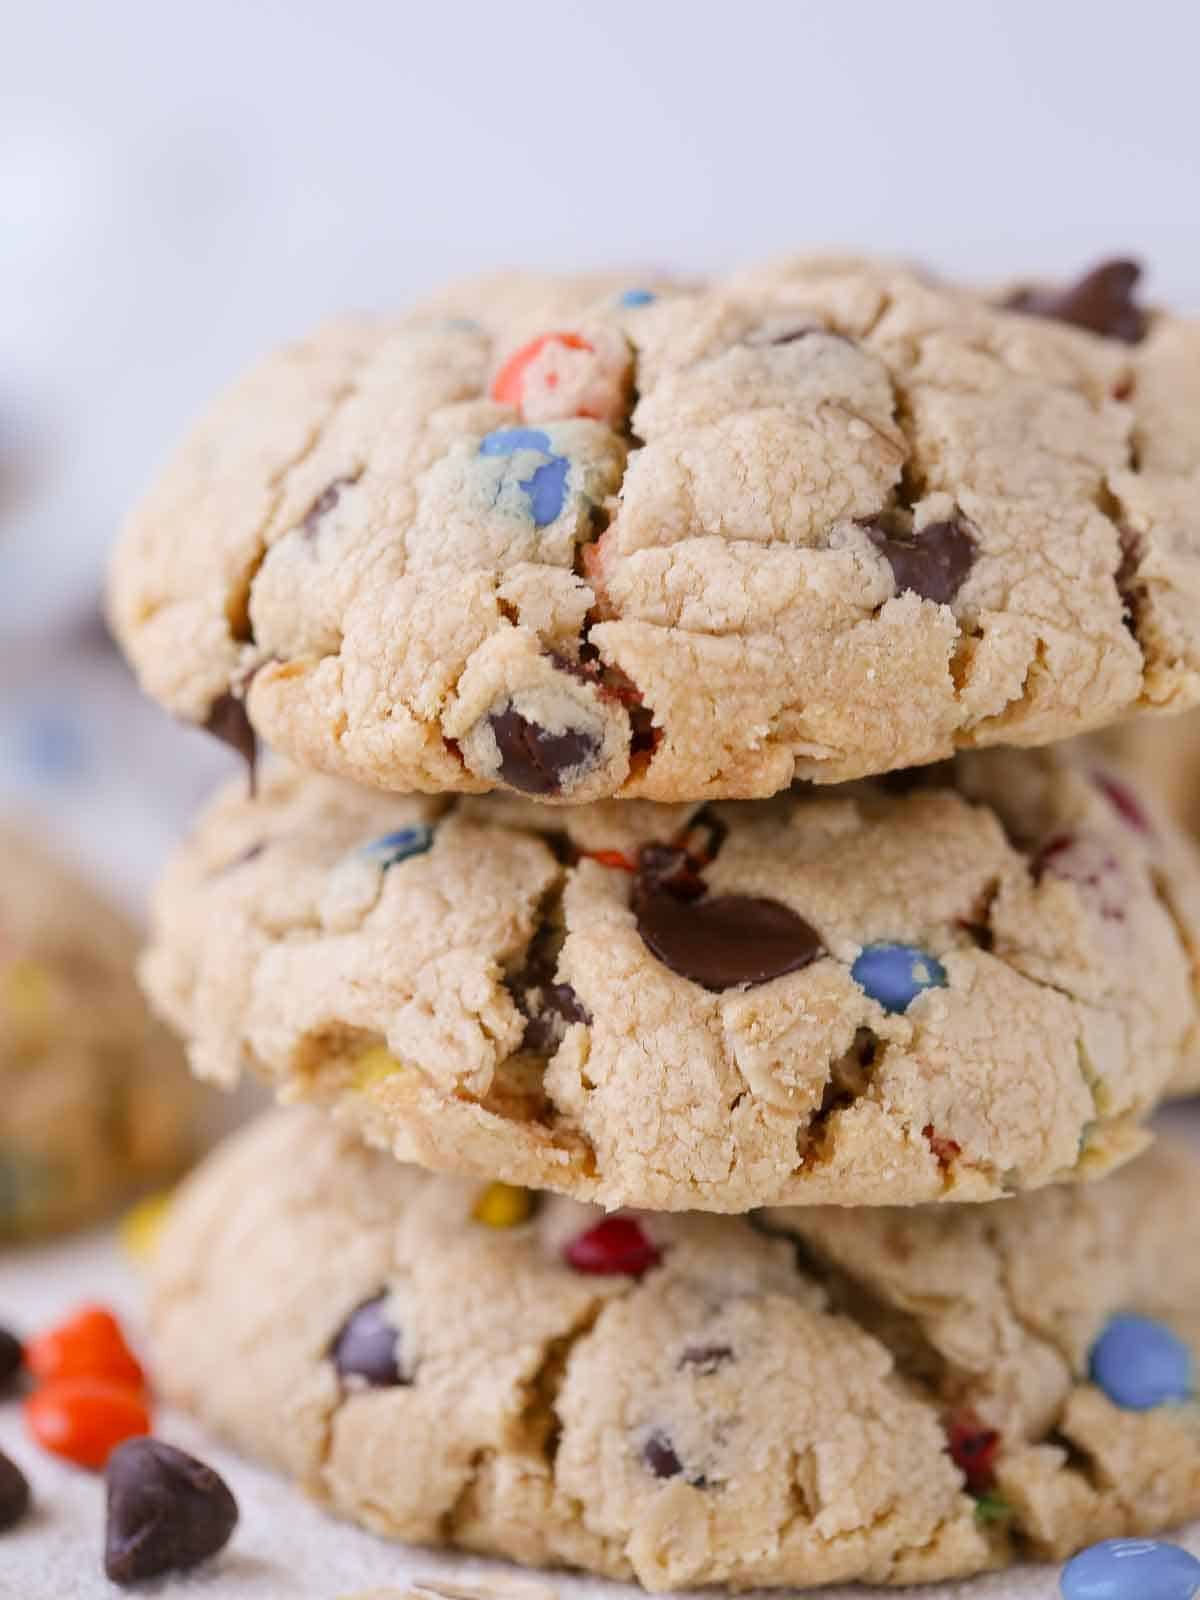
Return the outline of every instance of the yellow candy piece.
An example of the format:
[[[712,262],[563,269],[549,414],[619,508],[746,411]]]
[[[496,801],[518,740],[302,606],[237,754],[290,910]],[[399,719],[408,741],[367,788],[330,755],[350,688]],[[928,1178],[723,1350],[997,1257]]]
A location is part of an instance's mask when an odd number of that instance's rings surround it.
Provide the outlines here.
[[[18,1021],[28,1024],[40,1021],[49,1007],[52,993],[52,978],[44,966],[32,959],[20,959],[11,963],[3,973],[2,1002]]]
[[[145,1261],[153,1255],[172,1200],[172,1191],[164,1190],[148,1195],[129,1209],[122,1217],[119,1230],[121,1243],[126,1252],[136,1260]]]
[[[528,1219],[533,1209],[533,1196],[529,1190],[497,1181],[488,1185],[477,1198],[472,1214],[475,1220],[493,1228],[505,1228],[519,1225]]]
[[[403,1064],[383,1046],[375,1046],[364,1051],[355,1061],[353,1071],[353,1082],[355,1087],[361,1090],[365,1090],[403,1070]]]

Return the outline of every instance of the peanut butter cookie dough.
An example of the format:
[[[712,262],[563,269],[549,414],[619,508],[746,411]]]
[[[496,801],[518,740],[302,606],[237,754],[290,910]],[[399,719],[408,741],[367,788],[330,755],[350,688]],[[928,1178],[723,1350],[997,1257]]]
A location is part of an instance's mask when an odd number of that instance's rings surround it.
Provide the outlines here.
[[[176,1043],[150,1017],[133,975],[138,935],[119,912],[27,838],[3,826],[0,839],[0,1243],[93,1220],[140,1184],[172,1176],[191,1148],[189,1122],[196,1098]]]
[[[779,1210],[752,1217],[601,1213],[568,1200],[424,1173],[368,1151],[316,1111],[294,1107],[245,1130],[186,1184],[153,1263],[151,1326],[159,1386],[247,1451],[273,1464],[334,1510],[388,1536],[635,1579],[649,1589],[917,1582],[963,1576],[1029,1557],[1058,1560],[1101,1537],[1157,1531],[1200,1514],[1200,1443],[1191,1384],[1200,1331],[1200,1264],[1180,1240],[1179,1219],[1200,1207],[1200,1176],[1192,1159],[1163,1145],[1103,1184],[1062,1187],[986,1207]]]
[[[771,795],[799,777],[827,783],[935,761],[964,746],[1045,744],[1148,708],[1182,709],[1200,698],[1200,326],[1137,306],[1127,265],[1063,292],[1020,290],[1002,305],[888,263],[803,259],[705,284],[511,276],[448,292],[409,317],[335,322],[259,364],[197,425],[129,522],[113,565],[111,616],[146,688],[168,706],[248,748],[254,731],[298,762],[394,792],[514,790],[552,802],[635,796],[667,802]]]
[[[198,1073],[227,1083],[249,1068],[287,1097],[312,1096],[400,1158],[617,1205],[738,1211],[769,1203],[878,1204],[981,1199],[1104,1171],[1141,1148],[1141,1120],[1163,1095],[1195,1081],[1199,1056],[1194,934],[1200,912],[1196,850],[1090,749],[972,752],[944,766],[833,789],[804,787],[769,801],[705,806],[618,802],[554,809],[506,797],[396,798],[281,766],[267,772],[255,799],[235,784],[216,802],[161,883],[143,974],[156,1007],[185,1035]]]

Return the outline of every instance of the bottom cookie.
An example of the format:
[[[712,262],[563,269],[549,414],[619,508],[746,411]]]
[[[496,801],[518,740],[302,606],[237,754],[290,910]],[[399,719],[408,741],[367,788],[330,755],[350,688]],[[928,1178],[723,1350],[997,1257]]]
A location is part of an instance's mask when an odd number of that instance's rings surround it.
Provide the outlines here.
[[[179,1045],[150,1017],[133,975],[139,934],[115,908],[23,836],[0,828],[0,1243],[40,1235],[92,1220],[110,1210],[138,1187],[172,1178],[193,1152],[197,1091],[187,1075]]]
[[[1191,1349],[1200,1347],[1200,1261],[1180,1237],[1180,1220],[1200,1207],[1200,1166],[1160,1146],[1108,1181],[969,1208],[762,1211],[753,1217],[604,1213],[568,1200],[428,1174],[367,1150],[314,1110],[298,1108],[270,1114],[231,1140],[184,1185],[152,1266],[152,1336],[162,1390],[331,1507],[384,1535],[631,1578],[654,1590],[702,1584],[805,1586],[858,1580],[895,1584],[967,1575],[1019,1558],[1057,1559],[1106,1535],[1155,1531],[1200,1514],[1200,1415],[1191,1401]]]

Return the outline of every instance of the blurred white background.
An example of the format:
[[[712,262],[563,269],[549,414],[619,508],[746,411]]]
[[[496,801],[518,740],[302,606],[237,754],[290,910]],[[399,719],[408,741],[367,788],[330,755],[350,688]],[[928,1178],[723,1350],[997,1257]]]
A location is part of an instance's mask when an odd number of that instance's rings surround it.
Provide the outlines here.
[[[501,263],[713,265],[813,243],[882,248],[983,277],[1069,273],[1111,250],[1136,251],[1151,269],[1150,294],[1182,304],[1200,304],[1200,118],[1195,107],[1200,11],[1177,0],[973,3],[969,0],[742,0],[736,7],[675,0],[406,4],[402,0],[6,1],[0,67],[0,479],[0,638],[23,643],[93,606],[112,526],[188,418],[249,356],[335,307],[394,304],[446,276]]]

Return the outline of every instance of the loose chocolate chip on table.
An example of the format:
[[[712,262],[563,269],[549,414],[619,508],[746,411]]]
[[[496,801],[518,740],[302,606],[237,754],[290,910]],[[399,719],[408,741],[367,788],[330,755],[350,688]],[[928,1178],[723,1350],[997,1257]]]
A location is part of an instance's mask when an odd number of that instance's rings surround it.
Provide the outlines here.
[[[488,718],[500,755],[500,777],[511,787],[527,794],[544,796],[560,794],[564,775],[570,770],[586,765],[597,753],[600,742],[596,735],[586,730],[569,728],[561,733],[550,733],[509,706]]]
[[[4,1453],[0,1451],[0,1531],[6,1530],[17,1524],[25,1515],[31,1502],[29,1484],[19,1467]]]
[[[788,906],[766,898],[730,894],[686,903],[665,890],[654,889],[636,898],[635,911],[639,932],[650,951],[670,970],[712,991],[762,983],[802,968],[824,953],[819,934]]]
[[[23,1347],[21,1342],[8,1328],[0,1327],[0,1396],[14,1389],[23,1367]]]
[[[1069,323],[1100,335],[1131,344],[1139,342],[1145,335],[1147,318],[1133,297],[1143,271],[1136,261],[1118,258],[1100,264],[1073,284],[1061,289],[1022,289],[1013,294],[1006,303],[1009,308],[1030,314]]]
[[[399,1386],[411,1381],[401,1373],[399,1363],[399,1332],[386,1318],[383,1310],[388,1295],[384,1291],[360,1304],[345,1321],[331,1344],[330,1356],[340,1377],[358,1379],[373,1387]]]
[[[974,564],[976,543],[969,531],[955,520],[932,523],[919,530],[908,532],[888,526],[883,519],[865,519],[860,525],[891,567],[898,592],[912,591],[922,598],[942,604],[949,603],[957,594]]]
[[[257,740],[242,700],[227,690],[212,705],[204,725],[208,732],[231,747],[246,763],[252,789],[255,779],[257,756]]]
[[[211,1468],[194,1457],[159,1440],[147,1437],[126,1441],[111,1454],[105,1470],[107,1501],[105,1572],[110,1580],[124,1586],[195,1566],[224,1548],[238,1521],[238,1505],[224,1480]]]

